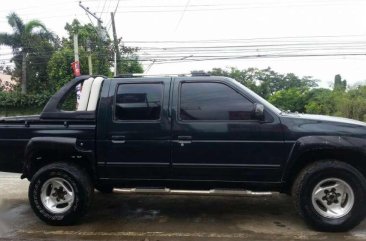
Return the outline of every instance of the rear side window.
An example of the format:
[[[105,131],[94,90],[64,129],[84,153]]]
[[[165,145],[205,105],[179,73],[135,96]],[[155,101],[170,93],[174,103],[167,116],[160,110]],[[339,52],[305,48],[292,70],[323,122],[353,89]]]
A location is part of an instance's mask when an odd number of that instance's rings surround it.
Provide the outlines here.
[[[63,111],[76,111],[78,106],[77,99],[77,90],[74,88],[72,88],[67,94],[66,92],[64,99],[59,104],[59,109]]]
[[[159,83],[144,83],[140,84],[119,84],[116,95],[115,118],[117,120],[136,121],[143,120],[159,120],[160,118],[162,100],[163,88],[163,84]]]
[[[184,83],[181,85],[180,100],[180,120],[197,120],[216,121],[239,120],[251,120],[253,111],[253,103],[230,87],[222,83],[208,82],[203,83]]]

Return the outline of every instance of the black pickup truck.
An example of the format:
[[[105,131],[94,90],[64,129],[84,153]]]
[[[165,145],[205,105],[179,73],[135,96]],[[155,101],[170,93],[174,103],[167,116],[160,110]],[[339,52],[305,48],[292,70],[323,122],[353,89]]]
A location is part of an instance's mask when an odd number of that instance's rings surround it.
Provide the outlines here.
[[[0,171],[19,172],[30,181],[29,192],[29,201],[36,215],[48,224],[57,225],[72,224],[87,212],[95,188],[102,192],[112,192],[114,188],[158,188],[194,190],[243,190],[280,192],[292,195],[296,207],[307,223],[319,230],[334,231],[349,230],[362,221],[366,212],[366,123],[349,119],[284,112],[278,109],[233,79],[213,76],[149,77],[125,77],[113,78],[82,76],[69,82],[52,97],[40,115],[0,118]],[[76,87],[83,85],[78,105],[76,99]]]

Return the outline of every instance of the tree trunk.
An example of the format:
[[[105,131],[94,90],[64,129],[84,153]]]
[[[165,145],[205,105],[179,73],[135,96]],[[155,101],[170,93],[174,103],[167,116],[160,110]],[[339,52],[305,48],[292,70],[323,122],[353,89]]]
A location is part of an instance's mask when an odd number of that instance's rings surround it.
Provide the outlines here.
[[[21,92],[22,94],[26,94],[27,92],[27,81],[26,76],[27,78],[26,71],[27,68],[26,63],[26,59],[27,53],[23,52],[22,55],[22,69],[21,86]]]

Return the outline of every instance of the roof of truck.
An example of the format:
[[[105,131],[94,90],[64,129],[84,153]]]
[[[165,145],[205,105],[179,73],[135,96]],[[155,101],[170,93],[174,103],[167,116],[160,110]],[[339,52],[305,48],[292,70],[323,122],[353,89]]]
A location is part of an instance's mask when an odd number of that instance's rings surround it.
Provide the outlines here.
[[[148,77],[195,77],[208,76],[212,76],[208,73],[204,72],[191,72],[193,73],[181,74],[161,74],[157,75],[145,74],[124,74],[118,75],[112,78],[131,78]]]

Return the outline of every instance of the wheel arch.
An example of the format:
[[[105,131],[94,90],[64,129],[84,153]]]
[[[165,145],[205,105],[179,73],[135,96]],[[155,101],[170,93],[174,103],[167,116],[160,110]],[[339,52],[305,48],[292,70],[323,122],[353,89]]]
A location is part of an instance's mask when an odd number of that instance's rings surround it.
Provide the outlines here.
[[[80,148],[77,138],[67,137],[36,137],[31,139],[27,144],[25,150],[25,159],[24,163],[23,168],[22,178],[27,178],[29,181],[35,173],[42,167],[51,163],[58,162],[68,162],[73,163],[78,166],[86,170],[92,179],[95,180],[96,176],[95,163],[94,153],[93,150],[87,150]]]
[[[305,140],[300,138],[295,144],[286,164],[286,167],[283,173],[282,180],[284,184],[282,191],[286,193],[290,192],[294,180],[303,168],[315,162],[325,160],[338,160],[350,164],[362,173],[366,178],[366,153],[362,146],[366,146],[366,140],[354,140],[360,138],[322,137],[306,137]],[[333,139],[337,139],[336,143]],[[356,146],[355,143],[359,143]]]

